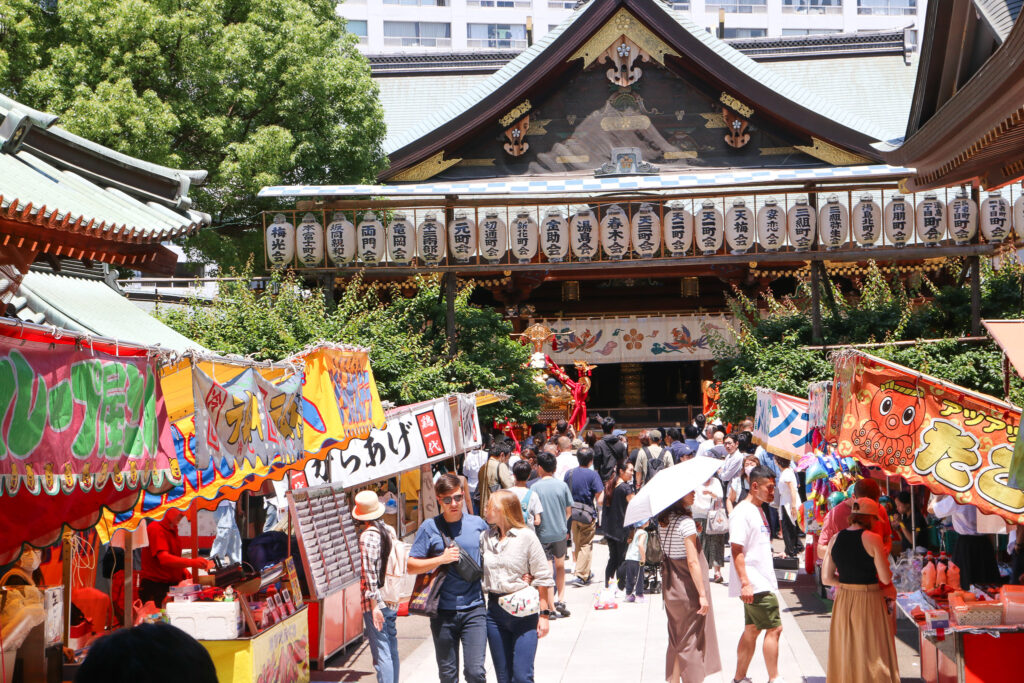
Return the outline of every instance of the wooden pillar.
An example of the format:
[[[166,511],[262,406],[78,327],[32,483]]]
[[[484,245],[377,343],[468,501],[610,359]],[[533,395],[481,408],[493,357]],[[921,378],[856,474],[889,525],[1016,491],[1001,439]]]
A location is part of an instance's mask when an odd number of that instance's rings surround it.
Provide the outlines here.
[[[811,279],[812,319],[812,339],[814,344],[822,344],[823,340],[820,293],[820,277],[816,261],[810,261]]]
[[[455,300],[457,293],[457,274],[455,270],[450,270],[445,275],[446,325],[446,331],[448,347],[448,357],[453,359],[457,351],[457,341],[455,319]],[[447,227],[454,219],[454,202],[458,197],[449,194],[446,198],[445,211],[445,223]],[[452,263],[452,258],[449,253],[449,263]]]
[[[1009,402],[1011,383],[1011,365],[1007,354],[1004,352],[1002,355],[1003,383],[1004,393],[1004,399]]]
[[[980,257],[977,255],[973,255],[967,258],[970,270],[971,304],[971,336],[980,336],[982,332],[981,327],[981,315],[980,311],[981,307],[980,272]]]
[[[72,601],[72,578],[74,554],[72,540],[74,532],[70,530],[64,530],[62,546],[62,576],[63,594],[62,601],[63,645],[67,648],[69,637]]]
[[[132,533],[125,532],[123,549],[124,551],[124,615],[123,626],[130,627],[134,625],[133,609],[134,593],[134,573],[133,538]]]

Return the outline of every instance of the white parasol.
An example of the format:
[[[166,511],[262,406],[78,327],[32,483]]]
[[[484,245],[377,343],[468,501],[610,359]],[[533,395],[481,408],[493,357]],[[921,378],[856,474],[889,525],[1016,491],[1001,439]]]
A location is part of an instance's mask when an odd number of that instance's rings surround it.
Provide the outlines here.
[[[659,471],[657,475],[644,485],[628,504],[623,524],[626,526],[655,516],[709,480],[723,464],[722,460],[705,456],[698,456]]]

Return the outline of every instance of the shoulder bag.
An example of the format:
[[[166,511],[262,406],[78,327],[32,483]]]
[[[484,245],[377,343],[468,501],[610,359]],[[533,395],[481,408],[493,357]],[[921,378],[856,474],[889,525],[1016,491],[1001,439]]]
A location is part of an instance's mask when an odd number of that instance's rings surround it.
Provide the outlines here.
[[[728,516],[722,504],[720,499],[716,499],[712,510],[708,518],[708,529],[707,533],[711,535],[717,535],[724,534],[729,532],[729,525]]]
[[[451,571],[468,583],[472,583],[480,580],[483,574],[481,565],[460,546],[454,540],[451,535],[451,531],[447,521],[441,516],[437,517],[443,524],[448,533],[447,535],[443,532],[438,523],[438,529],[445,547],[450,547],[454,545],[459,548],[460,555],[458,562],[451,567]]]
[[[571,506],[570,513],[570,520],[585,525],[590,525],[596,520],[596,509],[591,505],[574,500]],[[571,489],[572,474],[575,472],[575,468],[568,473],[568,483]]]

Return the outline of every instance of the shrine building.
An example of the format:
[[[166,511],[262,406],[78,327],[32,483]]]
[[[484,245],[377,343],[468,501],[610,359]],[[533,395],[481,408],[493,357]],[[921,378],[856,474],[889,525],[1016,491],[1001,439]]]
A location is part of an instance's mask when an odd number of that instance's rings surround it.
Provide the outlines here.
[[[536,322],[551,330],[542,350],[564,366],[580,360],[595,365],[589,409],[634,425],[682,423],[700,409],[701,381],[711,378],[714,338],[733,334],[725,299],[736,287],[752,297],[764,290],[791,294],[800,280],[827,278],[845,291],[855,291],[870,260],[888,273],[942,276],[945,259],[965,258],[973,287],[978,287],[978,259],[1012,247],[1024,230],[1024,201],[1013,169],[989,182],[939,169],[918,173],[929,139],[920,138],[938,107],[1011,41],[1015,17],[993,14],[994,2],[956,3],[972,45],[954,43],[955,24],[930,8],[919,57],[897,33],[724,42],[660,0],[591,0],[522,54],[505,56],[390,57],[373,62],[390,131],[384,148],[390,163],[375,185],[269,186],[259,193],[279,203],[263,216],[267,267],[291,267],[332,291],[358,272],[369,282],[405,282],[414,275],[444,274],[453,293],[459,280],[476,282],[475,301],[501,308],[520,332]],[[820,324],[819,301],[808,302]]]

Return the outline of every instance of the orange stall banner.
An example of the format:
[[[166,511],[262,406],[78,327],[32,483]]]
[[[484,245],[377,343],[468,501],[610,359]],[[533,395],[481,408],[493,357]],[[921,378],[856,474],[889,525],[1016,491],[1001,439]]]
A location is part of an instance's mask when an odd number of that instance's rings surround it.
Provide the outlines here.
[[[904,478],[912,484],[923,484],[935,493],[952,495],[958,503],[973,505],[986,514],[995,514],[1014,524],[1024,523],[1024,492],[1008,484],[1009,469],[1021,415],[1020,409],[1009,404],[858,351],[844,351],[835,358],[835,374],[826,434],[841,456],[851,456]]]

